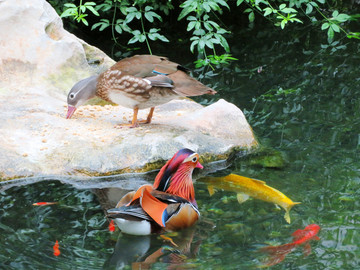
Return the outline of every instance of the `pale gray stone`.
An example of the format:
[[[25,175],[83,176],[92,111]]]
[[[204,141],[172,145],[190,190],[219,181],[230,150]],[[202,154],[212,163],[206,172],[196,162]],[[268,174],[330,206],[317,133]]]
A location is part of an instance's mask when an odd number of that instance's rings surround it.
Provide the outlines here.
[[[198,152],[206,162],[225,158],[236,149],[250,150],[258,145],[252,131],[240,109],[224,100],[220,100],[212,105],[204,107],[188,99],[176,100],[156,108],[152,124],[135,129],[123,128],[114,128],[117,124],[131,121],[133,111],[116,105],[96,106],[87,105],[79,108],[70,120],[65,120],[66,108],[66,95],[74,83],[90,75],[97,74],[111,66],[114,62],[101,51],[89,45],[63,29],[61,20],[51,6],[44,0],[0,0],[0,78],[0,179],[12,179],[33,176],[98,176],[119,173],[144,171],[158,168],[178,150],[186,147]],[[139,118],[146,118],[147,109],[139,112]],[[99,65],[88,65],[98,59]]]

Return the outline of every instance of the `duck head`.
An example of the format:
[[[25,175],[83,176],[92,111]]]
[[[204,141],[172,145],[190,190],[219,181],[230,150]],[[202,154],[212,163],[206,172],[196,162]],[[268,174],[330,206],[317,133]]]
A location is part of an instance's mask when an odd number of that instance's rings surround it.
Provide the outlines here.
[[[68,94],[67,99],[68,107],[68,111],[65,119],[69,119],[74,113],[77,108],[82,105],[88,100],[96,96],[96,92],[98,77],[98,75],[95,75],[82,80],[76,83],[72,88]]]
[[[182,197],[186,199],[196,205],[194,188],[193,186],[192,175],[194,168],[203,168],[199,161],[199,155],[193,151],[185,148],[178,151],[162,168],[156,177],[154,182],[153,187],[158,190]]]

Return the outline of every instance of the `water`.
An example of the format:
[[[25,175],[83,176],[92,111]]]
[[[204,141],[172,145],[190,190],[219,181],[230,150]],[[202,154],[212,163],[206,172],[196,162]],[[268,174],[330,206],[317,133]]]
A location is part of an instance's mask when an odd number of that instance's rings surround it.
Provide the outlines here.
[[[285,166],[274,168],[252,165],[251,159],[237,158],[228,169],[212,174],[218,176],[233,173],[266,181],[268,185],[279,189],[293,200],[302,202],[291,210],[292,224],[287,224],[283,218],[284,212],[265,202],[253,200],[238,205],[235,192],[220,191],[210,196],[204,181],[206,176],[198,176],[195,186],[197,200],[202,216],[201,220],[193,229],[170,235],[180,247],[176,248],[158,236],[136,237],[123,235],[118,231],[110,232],[103,210],[123,194],[124,190],[86,188],[82,185],[73,186],[59,181],[44,181],[3,190],[0,194],[0,269],[104,269],[145,267],[149,266],[153,269],[176,268],[217,269],[255,269],[263,264],[265,257],[258,249],[269,244],[278,245],[290,242],[292,233],[312,223],[320,224],[320,241],[311,241],[312,253],[305,257],[301,247],[288,254],[284,260],[272,268],[277,269],[360,269],[360,205],[359,201],[360,173],[359,153],[360,143],[360,108],[359,43],[351,40],[342,40],[334,46],[326,48],[326,41],[316,37],[319,33],[300,31],[289,33],[259,30],[248,31],[248,36],[257,35],[261,42],[248,43],[244,38],[233,48],[239,62],[215,74],[203,72],[203,80],[215,86],[221,97],[236,104],[243,109],[259,140],[268,150],[281,152],[286,160]],[[56,201],[57,205],[36,207],[31,204],[40,201]],[[55,258],[52,247],[59,240],[61,255]],[[156,258],[147,264],[140,262]],[[112,186],[111,181],[102,186]],[[233,43],[239,37],[235,34]]]

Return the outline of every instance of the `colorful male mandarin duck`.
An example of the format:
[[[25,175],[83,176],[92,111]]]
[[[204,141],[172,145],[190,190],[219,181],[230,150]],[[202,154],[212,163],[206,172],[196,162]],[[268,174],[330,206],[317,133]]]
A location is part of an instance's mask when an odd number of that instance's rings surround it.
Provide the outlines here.
[[[150,123],[155,106],[163,104],[182,96],[197,96],[205,94],[214,94],[217,92],[204,85],[187,74],[187,69],[176,63],[169,61],[167,58],[153,55],[137,55],[132,57],[123,59],[118,62],[109,69],[101,74],[84,79],[76,83],[70,91],[67,98],[68,110],[66,118],[70,118],[78,107],[85,103],[89,99],[97,96],[107,101],[115,103],[134,110],[133,117],[130,127],[135,127],[140,123]],[[151,108],[146,121],[137,121],[138,109]]]
[[[153,233],[160,233],[164,231],[175,231],[192,226],[198,219],[200,215],[195,198],[195,194],[192,179],[192,173],[195,168],[204,168],[199,162],[199,155],[191,150],[187,149],[181,149],[161,169],[156,177],[153,185],[143,185],[138,190],[127,193],[118,203],[115,208],[107,211],[109,217],[113,219],[122,232],[135,235],[147,235]]]

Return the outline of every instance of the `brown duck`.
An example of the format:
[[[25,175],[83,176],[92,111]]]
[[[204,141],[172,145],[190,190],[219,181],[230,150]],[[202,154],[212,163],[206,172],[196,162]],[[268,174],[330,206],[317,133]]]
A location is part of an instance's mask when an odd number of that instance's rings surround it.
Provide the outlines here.
[[[106,71],[99,75],[92,76],[76,83],[70,91],[67,98],[68,110],[66,118],[71,118],[76,109],[91,98],[97,96],[107,101],[115,103],[134,110],[133,117],[130,127],[136,127],[140,123],[150,123],[155,106],[163,104],[182,96],[197,96],[205,94],[215,94],[216,92],[188,75],[187,69],[176,63],[170,61],[165,57],[150,55],[138,55],[121,60]],[[138,109],[151,108],[146,121],[137,121]]]

